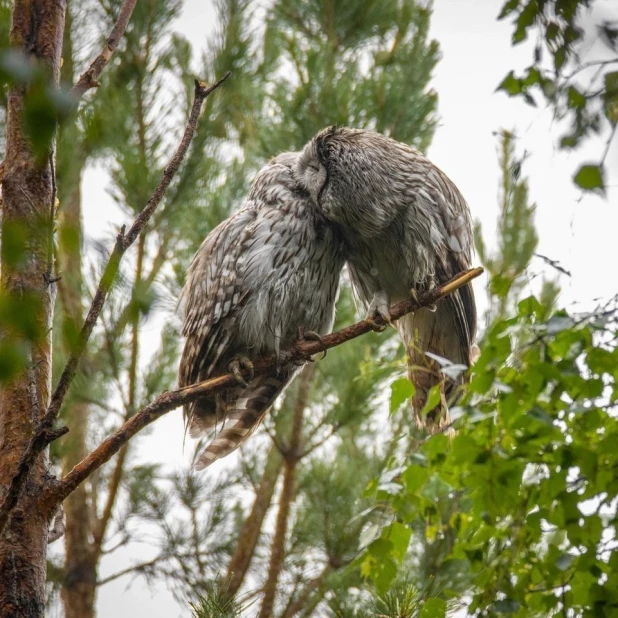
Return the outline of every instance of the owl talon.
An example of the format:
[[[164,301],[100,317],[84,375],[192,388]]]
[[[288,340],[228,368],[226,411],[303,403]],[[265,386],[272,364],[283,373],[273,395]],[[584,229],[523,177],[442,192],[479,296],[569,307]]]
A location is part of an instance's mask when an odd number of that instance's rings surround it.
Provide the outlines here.
[[[317,341],[323,344],[323,339],[321,335],[314,331],[306,330],[302,327],[298,327],[298,340],[302,342],[303,341]],[[322,360],[326,355],[328,350],[324,350],[323,353]],[[314,362],[315,358],[313,357],[308,359],[309,362]]]
[[[416,304],[420,306],[420,300],[418,292],[414,287],[410,291],[410,295],[412,299]],[[436,302],[431,304],[424,307],[424,308],[431,312],[435,312],[437,310],[437,306]],[[430,286],[427,290],[431,290],[435,285],[432,278],[430,281]]]
[[[245,387],[249,386],[249,382],[244,377],[241,370],[245,369],[249,376],[249,381],[253,380],[254,372],[253,364],[249,358],[245,356],[239,355],[231,360],[228,365],[228,369],[234,376],[237,382]]]
[[[383,292],[376,292],[369,307],[365,320],[371,324],[373,330],[377,332],[382,332],[386,329],[388,325],[392,325],[389,308],[387,295]]]
[[[382,316],[377,316],[380,321],[373,317],[367,316],[364,320],[369,323],[373,331],[379,333],[383,332],[387,329],[388,325],[387,323],[382,323]]]

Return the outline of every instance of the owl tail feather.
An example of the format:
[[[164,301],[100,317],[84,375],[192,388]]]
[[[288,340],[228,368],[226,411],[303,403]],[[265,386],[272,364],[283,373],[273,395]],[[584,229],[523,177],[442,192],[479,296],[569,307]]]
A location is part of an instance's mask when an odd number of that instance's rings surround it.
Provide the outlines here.
[[[412,410],[416,425],[422,431],[430,433],[443,433],[450,424],[449,406],[456,402],[462,385],[468,379],[463,373],[454,380],[442,373],[440,364],[426,353],[445,358],[454,364],[470,366],[470,349],[461,345],[461,339],[454,323],[449,305],[441,302],[435,312],[424,309],[405,316],[397,322],[397,327],[406,347],[408,358],[408,368],[409,378],[415,387],[415,393],[412,399]],[[432,407],[426,410],[428,398],[434,398]]]
[[[254,378],[247,387],[240,392],[238,398],[231,402],[227,403],[223,423],[216,434],[200,455],[194,466],[195,470],[201,470],[209,466],[215,461],[226,456],[238,448],[257,428],[271,406],[290,380],[291,376],[282,376],[264,375]]]
[[[412,398],[412,408],[415,422],[419,430],[433,434],[442,432],[451,423],[446,393],[445,377],[440,374],[438,364],[424,355],[421,351],[408,347],[408,358],[409,378],[415,387],[415,392]],[[425,409],[431,389],[437,385],[440,398],[430,410]]]

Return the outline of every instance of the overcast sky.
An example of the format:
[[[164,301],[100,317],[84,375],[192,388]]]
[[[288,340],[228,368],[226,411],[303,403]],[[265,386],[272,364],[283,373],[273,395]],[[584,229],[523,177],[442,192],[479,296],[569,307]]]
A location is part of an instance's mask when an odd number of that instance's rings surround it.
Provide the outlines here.
[[[555,150],[556,132],[549,112],[531,108],[495,92],[496,86],[510,69],[521,69],[530,62],[530,49],[525,46],[514,49],[510,46],[511,24],[495,21],[501,3],[495,0],[435,0],[431,36],[439,41],[442,53],[432,85],[438,92],[440,123],[428,155],[457,184],[469,203],[474,216],[489,234],[495,225],[499,176],[494,132],[501,128],[514,129],[519,137],[518,150],[529,154],[523,173],[529,177],[531,198],[537,205],[537,220],[540,239],[539,252],[559,261],[573,276],[562,280],[561,304],[568,305],[578,301],[588,307],[598,297],[607,297],[618,289],[618,277],[614,273],[616,258],[616,236],[618,228],[617,179],[614,173],[606,201],[596,197],[582,197],[571,182],[572,173],[584,159],[597,159],[602,147],[598,142],[594,148],[569,154]],[[170,618],[189,615],[187,608],[178,606],[162,584],[154,591],[137,579],[128,589],[128,577],[102,587],[98,596],[98,615],[102,618],[129,616]],[[139,442],[138,461],[163,462],[172,466],[187,466],[190,448],[183,454],[181,412],[175,411],[159,420],[151,434]],[[109,229],[116,212],[106,192],[107,177],[97,170],[87,173],[84,182],[84,221],[87,235],[100,237],[101,231]],[[183,14],[175,28],[191,40],[197,57],[215,18],[212,3],[204,0],[186,0]],[[103,560],[101,577],[152,555],[148,547],[134,546]],[[608,168],[618,169],[618,147],[615,142],[608,158]],[[609,9],[610,0],[599,0],[598,6]],[[541,271],[541,264],[534,263],[534,272]],[[156,323],[147,325],[155,335]],[[477,294],[482,297],[482,281]]]

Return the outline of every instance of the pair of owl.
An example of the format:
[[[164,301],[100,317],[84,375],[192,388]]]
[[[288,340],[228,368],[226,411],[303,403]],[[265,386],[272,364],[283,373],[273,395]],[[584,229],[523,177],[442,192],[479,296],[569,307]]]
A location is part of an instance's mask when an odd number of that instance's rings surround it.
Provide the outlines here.
[[[263,375],[252,377],[251,359],[289,347],[303,331],[324,335],[332,329],[341,270],[346,262],[356,298],[371,318],[389,321],[389,305],[426,290],[470,266],[473,242],[470,210],[456,186],[421,153],[390,138],[368,130],[333,127],[321,131],[301,151],[280,154],[258,173],[241,209],[209,233],[193,259],[182,295],[185,344],[179,370],[180,387],[232,370],[239,384],[214,396],[201,398],[185,407],[185,418],[192,437],[213,433],[213,438],[195,463],[199,470],[236,449],[254,430],[272,404],[301,368],[283,365]],[[434,306],[403,317],[395,324],[408,350],[410,377],[416,388],[412,404],[417,425],[436,431],[448,424],[448,404],[455,398],[463,377],[453,381],[442,374],[429,352],[459,364],[470,365],[477,321],[472,287],[468,284]],[[430,388],[440,383],[441,402],[421,415]]]

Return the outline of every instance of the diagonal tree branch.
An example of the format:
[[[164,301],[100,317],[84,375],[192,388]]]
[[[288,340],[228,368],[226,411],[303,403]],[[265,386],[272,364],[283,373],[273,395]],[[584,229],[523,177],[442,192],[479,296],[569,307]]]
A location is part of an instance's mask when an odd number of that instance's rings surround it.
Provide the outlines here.
[[[120,41],[127,27],[132,14],[138,0],[125,0],[121,8],[116,22],[102,50],[99,54],[93,61],[88,68],[80,77],[77,82],[70,91],[70,93],[76,102],[79,101],[88,90],[100,86],[98,79],[103,70],[110,60]]]
[[[236,378],[231,374],[226,374],[174,391],[164,392],[152,402],[142,408],[113,434],[106,439],[60,481],[49,485],[43,498],[48,504],[49,508],[53,508],[62,501],[80,484],[118,452],[136,433],[168,412],[183,405],[206,395],[210,395],[236,384]],[[254,375],[259,375],[273,369],[279,362],[302,363],[310,360],[312,356],[370,332],[375,328],[375,322],[364,320],[323,337],[321,341],[301,340],[282,354],[283,361],[273,356],[258,359],[254,364]],[[484,272],[482,268],[475,268],[460,273],[449,281],[420,296],[417,302],[412,299],[403,301],[391,307],[390,312],[393,321],[417,309],[431,305],[465,285]]]
[[[16,505],[31,468],[37,457],[51,442],[68,431],[67,428],[53,429],[54,425],[67,392],[74,378],[79,361],[85,350],[89,339],[117,274],[120,262],[124,254],[144,229],[152,215],[160,203],[166,190],[170,184],[186,154],[195,131],[205,98],[223,83],[230,76],[229,71],[219,80],[210,86],[196,79],[193,106],[182,139],[168,166],[164,169],[161,180],[150,198],[125,235],[123,228],[117,237],[115,245],[104,271],[80,333],[77,345],[69,357],[47,409],[23,454],[4,500],[0,506],[0,536],[8,523],[10,512]]]

